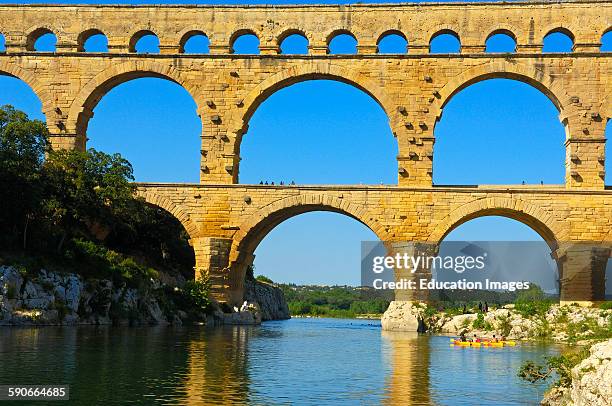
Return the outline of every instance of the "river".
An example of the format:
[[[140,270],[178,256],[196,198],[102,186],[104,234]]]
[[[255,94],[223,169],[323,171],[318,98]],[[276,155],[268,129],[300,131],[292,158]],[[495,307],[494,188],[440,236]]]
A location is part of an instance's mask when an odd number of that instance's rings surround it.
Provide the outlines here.
[[[515,374],[524,359],[540,360],[547,355],[558,353],[559,347],[532,344],[506,348],[451,348],[448,337],[383,332],[378,321],[331,319],[320,318],[267,322],[258,327],[184,328],[70,327],[0,328],[0,384],[70,384],[71,405],[148,403],[167,404],[300,404],[495,405],[537,404],[545,388],[522,382]]]

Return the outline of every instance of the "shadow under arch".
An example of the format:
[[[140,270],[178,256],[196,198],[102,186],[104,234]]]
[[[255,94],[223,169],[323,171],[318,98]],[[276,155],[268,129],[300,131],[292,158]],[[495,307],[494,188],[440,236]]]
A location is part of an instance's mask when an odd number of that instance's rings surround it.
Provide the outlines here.
[[[75,127],[67,129],[75,131],[78,139],[76,143],[77,149],[85,150],[87,128],[94,109],[103,97],[112,89],[128,81],[141,78],[157,78],[164,79],[182,86],[189,94],[196,104],[196,112],[200,110],[201,103],[194,95],[198,95],[196,87],[183,78],[180,73],[170,66],[148,61],[134,61],[106,69],[93,78],[81,89],[71,105],[68,116],[68,124]]]
[[[142,29],[133,34],[129,41],[128,47],[128,51],[131,53],[135,53],[137,52],[136,47],[138,43],[143,37],[148,36],[152,36],[156,38],[159,42],[159,38],[157,34],[153,31],[149,29]]]
[[[377,102],[388,117],[392,132],[395,127],[396,118],[390,114],[393,110],[391,101],[381,88],[370,79],[359,73],[335,65],[318,63],[310,64],[305,63],[302,65],[293,67],[269,77],[248,92],[241,101],[244,110],[237,112],[240,116],[231,121],[240,127],[231,130],[237,135],[235,146],[235,153],[239,153],[242,136],[246,131],[250,120],[255,112],[264,101],[277,91],[298,83],[314,80],[330,80],[350,85],[364,92]]]
[[[230,291],[234,294],[234,301],[240,301],[247,266],[251,264],[254,257],[253,253],[265,236],[277,226],[290,218],[306,213],[318,211],[331,212],[341,214],[356,220],[366,226],[382,241],[386,241],[387,231],[363,206],[340,198],[323,194],[308,194],[282,199],[262,208],[255,213],[249,216],[248,220],[241,224],[238,232],[234,235],[229,258],[230,275],[229,282]]]
[[[188,52],[185,52],[185,47],[189,40],[195,37],[199,36],[204,37],[209,40],[209,38],[204,31],[197,29],[192,29],[185,32],[180,36],[179,45],[179,50],[178,52],[183,54]]]
[[[42,26],[37,26],[32,28],[28,30],[29,33],[26,38],[25,47],[27,51],[36,51],[36,43],[38,39],[45,35],[50,34],[54,36],[57,44],[58,38],[56,31],[53,27],[45,25],[40,25]],[[51,52],[49,51],[43,51],[46,52]]]
[[[107,41],[108,39],[106,35],[105,35],[103,31],[97,28],[92,28],[84,31],[79,34],[77,38],[77,52],[85,52],[85,46],[87,41],[92,37],[98,35],[102,35]]]
[[[181,224],[187,233],[190,239],[192,239],[199,236],[200,231],[198,226],[184,210],[169,199],[147,190],[141,187],[136,190],[136,196],[143,199],[147,203],[153,206],[159,207],[174,216]]]
[[[237,53],[234,48],[237,40],[242,37],[251,36],[255,37],[258,41],[257,50],[256,48],[257,54],[260,50],[261,42],[260,36],[253,29],[247,28],[240,28],[233,32],[229,39],[229,48],[231,54],[243,54],[241,53]],[[252,50],[255,51],[255,49]]]

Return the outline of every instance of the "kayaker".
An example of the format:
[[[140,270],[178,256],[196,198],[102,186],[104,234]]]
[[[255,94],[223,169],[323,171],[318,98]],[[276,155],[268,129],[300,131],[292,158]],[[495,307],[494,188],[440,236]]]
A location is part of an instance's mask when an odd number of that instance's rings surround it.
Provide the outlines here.
[[[492,340],[494,342],[498,342],[498,340],[495,335],[493,335]]]
[[[460,334],[460,339],[462,342],[466,342],[467,341],[465,331],[462,331]]]
[[[478,336],[475,334],[474,335],[473,342],[480,342],[480,339],[476,337]]]

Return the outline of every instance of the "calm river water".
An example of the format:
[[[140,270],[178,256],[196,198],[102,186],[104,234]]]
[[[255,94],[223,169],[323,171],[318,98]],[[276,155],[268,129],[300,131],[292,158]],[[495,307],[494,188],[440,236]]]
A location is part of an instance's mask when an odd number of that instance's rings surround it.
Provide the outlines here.
[[[70,384],[72,405],[148,403],[153,404],[305,404],[490,405],[537,404],[544,389],[520,381],[515,374],[523,360],[540,358],[558,352],[558,348],[550,346],[524,345],[511,348],[452,348],[447,337],[382,332],[378,321],[327,319],[293,319],[288,321],[268,322],[259,327],[189,328],[112,328],[81,327],[0,328],[0,384]]]

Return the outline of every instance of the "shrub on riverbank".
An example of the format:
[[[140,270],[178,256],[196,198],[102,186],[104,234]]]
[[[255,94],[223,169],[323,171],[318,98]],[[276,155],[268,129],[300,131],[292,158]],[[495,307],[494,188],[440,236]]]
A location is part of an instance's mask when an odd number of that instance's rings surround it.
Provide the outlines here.
[[[518,373],[519,377],[531,383],[535,383],[545,381],[554,376],[558,379],[553,384],[553,386],[560,387],[570,387],[572,379],[571,370],[586,358],[589,354],[588,348],[574,348],[558,356],[548,357],[544,364],[539,364],[532,361],[527,361],[523,363]]]
[[[612,338],[605,340],[592,341],[586,346],[572,347],[560,355],[548,358],[542,363],[536,363],[530,360],[523,363],[518,373],[519,377],[531,383],[544,382],[555,379],[547,391],[541,404],[551,406],[560,406],[573,404],[584,405],[609,405],[610,397],[612,390],[612,371],[610,367],[612,360]]]

